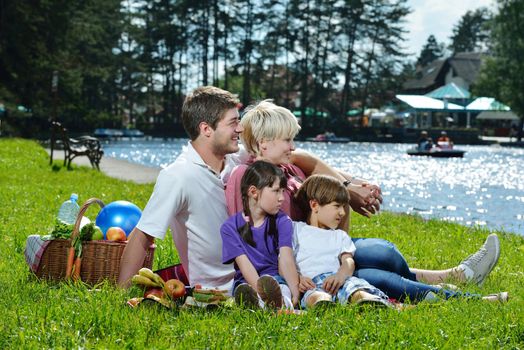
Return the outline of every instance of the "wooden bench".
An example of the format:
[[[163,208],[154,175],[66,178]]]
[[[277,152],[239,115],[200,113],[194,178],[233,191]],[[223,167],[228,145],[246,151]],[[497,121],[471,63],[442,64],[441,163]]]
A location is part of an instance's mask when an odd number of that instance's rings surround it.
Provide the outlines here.
[[[89,136],[83,136],[76,138],[70,138],[67,133],[67,129],[58,122],[54,121],[51,124],[51,134],[50,145],[51,149],[50,156],[50,165],[53,161],[53,155],[54,149],[63,148],[64,152],[64,166],[70,169],[72,160],[78,156],[87,156],[93,168],[100,170],[99,165],[101,159],[103,155],[103,151],[100,142],[97,138]]]

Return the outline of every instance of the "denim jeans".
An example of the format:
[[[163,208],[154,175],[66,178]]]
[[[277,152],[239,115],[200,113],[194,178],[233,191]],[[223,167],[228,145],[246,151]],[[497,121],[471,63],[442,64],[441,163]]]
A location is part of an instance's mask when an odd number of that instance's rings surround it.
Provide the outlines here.
[[[416,281],[416,275],[409,270],[408,263],[394,244],[384,239],[370,238],[352,238],[356,248],[356,252],[354,258],[356,269],[353,275],[366,280],[371,284],[386,293],[389,297],[402,301],[408,298],[412,301],[418,301],[423,300],[430,291],[446,299],[454,297],[478,297],[478,295],[447,290],[434,286]]]

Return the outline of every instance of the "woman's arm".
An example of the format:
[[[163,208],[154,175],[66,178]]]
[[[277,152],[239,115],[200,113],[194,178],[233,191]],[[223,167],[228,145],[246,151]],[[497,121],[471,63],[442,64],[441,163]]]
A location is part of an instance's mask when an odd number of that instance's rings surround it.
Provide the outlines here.
[[[320,174],[329,175],[344,181],[349,181],[347,187],[350,198],[350,207],[356,212],[364,216],[369,217],[373,214],[377,213],[380,209],[380,205],[382,202],[381,188],[377,185],[368,183],[364,180],[354,178],[349,174],[336,170],[317,157],[309,153],[302,150],[295,150],[292,156],[292,162],[297,166],[308,176],[315,174]]]
[[[299,278],[294,257],[293,252],[291,247],[284,246],[280,248],[279,261],[278,265],[279,267],[279,272],[286,281],[292,295],[292,299],[293,305],[297,305],[299,298]]]
[[[235,258],[235,261],[247,283],[254,289],[257,290],[257,282],[259,277],[258,273],[253,265],[245,253]]]

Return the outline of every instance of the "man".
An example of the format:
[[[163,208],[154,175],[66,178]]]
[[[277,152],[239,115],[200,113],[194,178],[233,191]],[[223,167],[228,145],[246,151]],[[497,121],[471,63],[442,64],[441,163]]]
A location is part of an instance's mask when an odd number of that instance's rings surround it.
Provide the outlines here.
[[[148,247],[153,243],[155,238],[163,239],[169,225],[183,267],[192,285],[199,284],[203,286],[230,289],[234,273],[233,266],[221,264],[222,244],[219,231],[222,223],[227,219],[224,186],[233,167],[247,160],[247,152],[239,152],[238,139],[242,128],[239,124],[238,101],[233,94],[215,87],[208,86],[198,88],[186,97],[182,110],[183,127],[190,138],[188,145],[172,164],[160,172],[154,190],[137,226],[133,231],[123,254],[118,282],[120,286],[128,286],[131,278],[142,265]],[[342,181],[347,179],[346,184],[353,198],[352,207],[362,214],[367,216],[379,210],[381,201],[380,190],[377,186],[361,186],[359,181],[337,174]],[[319,172],[332,174],[333,170],[320,160],[303,152],[296,152],[293,161],[308,174]]]

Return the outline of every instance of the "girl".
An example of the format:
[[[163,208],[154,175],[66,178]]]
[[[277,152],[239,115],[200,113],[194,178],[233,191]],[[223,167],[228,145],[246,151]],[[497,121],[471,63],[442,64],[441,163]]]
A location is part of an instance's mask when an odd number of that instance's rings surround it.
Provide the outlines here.
[[[313,175],[306,180],[296,194],[297,203],[307,215],[307,223],[299,222],[294,222],[294,232],[293,243],[297,265],[301,275],[299,289],[305,293],[302,300],[302,306],[311,306],[320,300],[334,300],[344,305],[350,296],[352,301],[366,300],[370,298],[369,293],[385,301],[386,296],[379,290],[360,278],[352,277],[355,267],[353,257],[357,249],[346,232],[336,229],[345,213],[344,206],[348,204],[349,199],[343,185],[336,179],[329,176]],[[415,297],[414,301],[423,299],[430,300],[436,299],[439,295],[446,299],[453,297],[481,297],[476,295],[443,289],[437,286],[422,286],[410,285],[411,291],[405,291]],[[507,301],[507,292],[482,297],[489,301]],[[394,273],[389,271],[389,280],[400,278]]]
[[[354,257],[356,267],[355,276],[364,279],[384,292],[390,297],[401,301],[407,296],[412,300],[419,300],[432,290],[432,286],[420,282],[439,283],[451,277],[461,281],[471,281],[481,285],[498,261],[500,250],[498,238],[495,234],[491,234],[479,251],[461,262],[459,266],[444,270],[427,270],[411,269],[403,256],[393,243],[382,239],[372,238],[352,238],[357,250]],[[290,163],[291,153],[294,149],[293,139],[298,134],[300,127],[295,117],[288,109],[275,105],[268,99],[248,108],[240,122],[243,131],[240,136],[243,144],[252,157],[248,164],[256,160],[265,160],[279,166],[288,179],[282,210],[296,221],[305,221],[305,217],[294,201],[294,195],[306,177],[300,169]],[[243,202],[240,193],[240,180],[248,165],[239,165],[233,171],[226,185],[226,202],[230,215],[242,210]],[[343,185],[354,188],[365,185],[346,180]],[[345,218],[338,227],[346,230]]]
[[[249,307],[266,306],[273,308],[281,308],[283,300],[286,307],[291,308],[298,303],[298,276],[292,250],[292,223],[289,217],[280,210],[284,199],[283,190],[286,186],[287,182],[283,172],[277,167],[268,162],[258,161],[248,167],[241,181],[241,192],[244,209],[227,219],[220,229],[223,243],[223,264],[234,262],[235,272],[233,292],[236,301]]]

